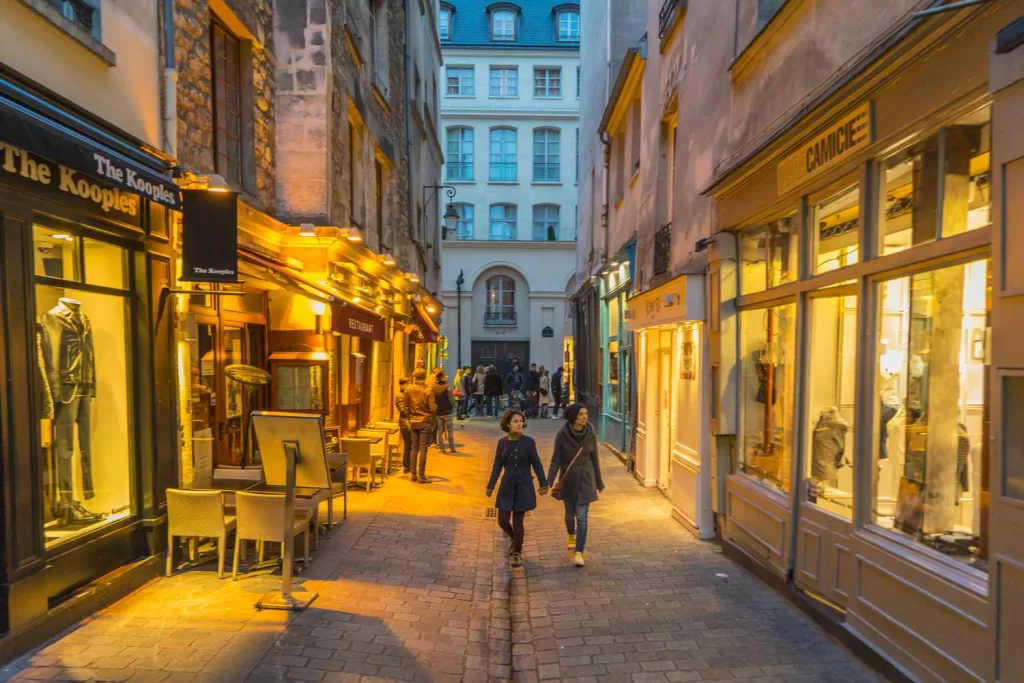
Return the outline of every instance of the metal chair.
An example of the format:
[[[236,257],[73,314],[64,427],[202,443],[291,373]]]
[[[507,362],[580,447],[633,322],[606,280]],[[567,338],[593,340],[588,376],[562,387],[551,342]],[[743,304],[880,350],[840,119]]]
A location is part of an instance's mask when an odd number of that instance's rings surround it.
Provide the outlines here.
[[[369,493],[374,482],[374,475],[378,464],[383,464],[381,457],[372,455],[370,441],[365,438],[342,437],[341,442],[343,451],[348,457],[349,470],[352,474],[351,480],[358,484],[361,470],[367,470],[366,489]],[[383,483],[383,475],[380,482]]]
[[[234,547],[233,570],[233,580],[237,580],[239,560],[243,541],[274,542],[283,544],[285,536],[285,496],[281,494],[262,494],[243,492],[237,492],[236,497],[237,527]],[[308,567],[310,556],[310,524],[314,517],[313,510],[296,510],[293,521],[295,534],[304,536],[304,566]]]
[[[224,515],[224,493],[216,490],[197,491],[176,489],[167,489],[168,533],[168,543],[166,565],[166,576],[171,576],[173,569],[174,539],[178,537],[187,538],[216,538],[218,542],[218,577],[223,579],[226,551],[227,534],[236,528],[236,517]]]

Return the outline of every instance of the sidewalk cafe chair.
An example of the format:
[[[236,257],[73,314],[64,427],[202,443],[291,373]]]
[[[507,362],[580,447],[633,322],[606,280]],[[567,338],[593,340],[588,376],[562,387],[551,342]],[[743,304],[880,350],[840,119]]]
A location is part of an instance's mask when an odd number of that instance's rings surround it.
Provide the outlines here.
[[[375,423],[373,428],[386,431],[389,437],[388,444],[388,473],[402,466],[402,450],[400,430],[400,425],[396,422],[380,421]]]
[[[285,496],[281,494],[272,494],[237,492],[236,497],[237,527],[234,547],[233,570],[233,580],[237,580],[239,560],[243,541],[274,542],[282,544],[282,557],[284,556],[283,547],[286,532],[284,516],[285,512]],[[314,518],[313,510],[296,510],[292,522],[295,535],[303,535],[304,543],[303,565],[308,568],[310,557],[310,526]]]
[[[367,470],[366,489],[369,493],[374,482],[375,472],[378,464],[381,464],[381,459],[372,454],[370,441],[365,438],[343,437],[341,441],[343,452],[348,456],[349,470],[352,474],[351,480],[358,484],[362,470]]]
[[[375,458],[379,458],[381,462],[381,468],[382,480],[390,473],[390,469],[388,465],[390,450],[390,435],[386,430],[370,427],[358,429],[355,435],[360,438],[369,438],[371,441],[371,453]]]
[[[236,516],[225,516],[223,491],[214,490],[196,491],[171,488],[166,490],[168,519],[168,541],[166,567],[166,576],[172,576],[175,538],[216,538],[218,542],[218,577],[223,579],[228,533],[236,528]]]

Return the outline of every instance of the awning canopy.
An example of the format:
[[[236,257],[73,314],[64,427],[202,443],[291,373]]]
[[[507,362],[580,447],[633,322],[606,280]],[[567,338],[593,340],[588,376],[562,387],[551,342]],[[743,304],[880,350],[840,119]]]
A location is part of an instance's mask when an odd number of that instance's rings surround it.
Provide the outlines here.
[[[704,279],[702,274],[693,274],[680,276],[659,286],[636,295],[628,300],[629,316],[627,320],[627,328],[632,332],[651,327],[689,321],[703,321],[705,316],[704,293]]]
[[[338,296],[328,287],[312,281],[295,269],[263,256],[254,253],[243,248],[238,248],[238,255],[244,261],[263,268],[267,272],[260,275],[269,275],[278,284],[288,290],[326,304],[330,304],[338,300]]]

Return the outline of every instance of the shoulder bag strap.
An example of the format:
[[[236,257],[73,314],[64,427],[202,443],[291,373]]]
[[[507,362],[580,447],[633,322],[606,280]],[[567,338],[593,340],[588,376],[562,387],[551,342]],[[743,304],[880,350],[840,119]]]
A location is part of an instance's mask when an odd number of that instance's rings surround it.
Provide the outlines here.
[[[573,459],[565,469],[564,472],[560,472],[559,476],[557,481],[560,482],[568,472],[583,451],[583,446],[577,452]]]

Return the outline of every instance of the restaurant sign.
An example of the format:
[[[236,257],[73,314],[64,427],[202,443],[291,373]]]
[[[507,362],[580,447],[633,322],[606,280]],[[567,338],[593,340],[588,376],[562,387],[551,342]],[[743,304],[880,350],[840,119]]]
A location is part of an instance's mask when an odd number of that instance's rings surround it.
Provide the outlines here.
[[[818,134],[808,142],[779,162],[777,169],[778,195],[784,195],[808,181],[819,176],[827,170],[849,159],[872,141],[872,109],[869,101],[847,114]]]
[[[331,324],[334,332],[381,342],[386,341],[386,333],[384,319],[380,317],[353,306],[335,303],[332,307]]]

